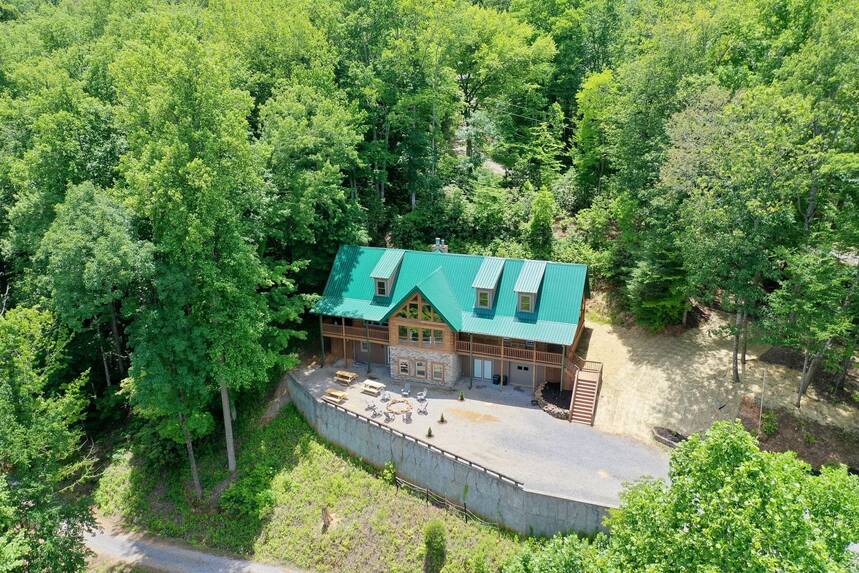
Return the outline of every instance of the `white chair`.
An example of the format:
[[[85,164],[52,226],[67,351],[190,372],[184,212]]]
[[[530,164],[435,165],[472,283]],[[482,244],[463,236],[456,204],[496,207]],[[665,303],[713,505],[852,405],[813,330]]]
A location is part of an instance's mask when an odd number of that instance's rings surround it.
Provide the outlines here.
[[[385,391],[382,393],[381,400],[383,402],[389,401],[391,397],[389,392],[388,391]]]
[[[421,401],[425,401],[427,397],[427,390],[425,389],[416,394],[416,398],[419,402]]]
[[[406,397],[410,396],[411,388],[410,383],[406,382],[408,383],[405,383],[404,387],[401,391],[402,396]]]
[[[427,401],[423,401],[418,404],[417,413],[425,415],[429,412],[427,412],[428,403]]]

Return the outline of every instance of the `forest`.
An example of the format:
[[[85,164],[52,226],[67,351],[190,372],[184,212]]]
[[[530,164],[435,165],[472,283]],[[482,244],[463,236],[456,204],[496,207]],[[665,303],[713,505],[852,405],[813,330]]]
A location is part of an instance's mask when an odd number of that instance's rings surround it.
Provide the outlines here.
[[[232,435],[237,399],[261,389],[298,362],[298,352],[314,335],[305,311],[323,287],[337,247],[345,243],[428,249],[436,236],[446,239],[452,251],[586,263],[593,284],[639,324],[656,331],[685,322],[696,305],[715,306],[732,314],[733,380],[738,380],[749,337],[792,349],[804,357],[796,402],[821,370],[844,379],[859,343],[859,4],[850,0],[253,0],[0,0],[0,427],[0,555],[12,570],[78,570],[84,565],[80,531],[93,521],[84,498],[66,495],[95,475],[94,440],[122,425],[156,463],[189,463],[199,497],[194,447],[226,436],[228,469],[237,471]]]

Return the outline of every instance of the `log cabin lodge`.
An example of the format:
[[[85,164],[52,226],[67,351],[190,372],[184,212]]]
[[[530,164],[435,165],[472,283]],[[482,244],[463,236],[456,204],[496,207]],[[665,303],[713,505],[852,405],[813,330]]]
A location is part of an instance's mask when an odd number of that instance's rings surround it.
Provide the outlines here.
[[[432,251],[423,251],[344,245],[338,250],[323,295],[311,310],[319,315],[324,364],[342,361],[348,366],[357,363],[384,368],[393,379],[449,386],[461,379],[523,387],[534,393],[544,383],[559,383],[562,390],[572,391],[570,419],[592,424],[601,381],[590,375],[576,352],[584,327],[585,301],[589,294],[587,265],[450,253],[443,241],[437,239]]]

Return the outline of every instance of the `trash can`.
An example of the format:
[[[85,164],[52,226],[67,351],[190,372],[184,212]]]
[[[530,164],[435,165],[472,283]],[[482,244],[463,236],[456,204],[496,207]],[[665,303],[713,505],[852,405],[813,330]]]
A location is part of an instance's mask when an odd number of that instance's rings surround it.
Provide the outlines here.
[[[493,386],[494,385],[499,385],[501,382],[501,375],[499,374],[493,374],[492,379]]]

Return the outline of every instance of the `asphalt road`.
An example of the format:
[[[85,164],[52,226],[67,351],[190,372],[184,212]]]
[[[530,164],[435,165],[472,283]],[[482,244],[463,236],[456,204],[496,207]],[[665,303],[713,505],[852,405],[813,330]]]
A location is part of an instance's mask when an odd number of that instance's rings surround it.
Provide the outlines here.
[[[135,565],[156,571],[175,573],[307,573],[297,569],[260,563],[238,559],[227,556],[203,552],[159,539],[153,536],[124,532],[112,527],[102,527],[96,532],[86,536],[86,544],[102,561],[119,562]]]

